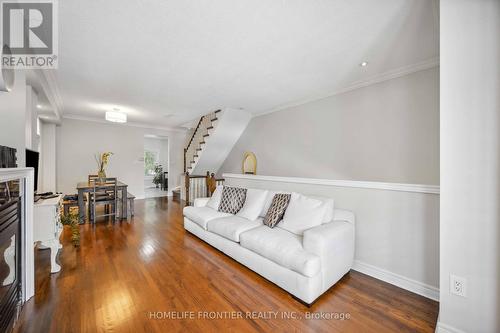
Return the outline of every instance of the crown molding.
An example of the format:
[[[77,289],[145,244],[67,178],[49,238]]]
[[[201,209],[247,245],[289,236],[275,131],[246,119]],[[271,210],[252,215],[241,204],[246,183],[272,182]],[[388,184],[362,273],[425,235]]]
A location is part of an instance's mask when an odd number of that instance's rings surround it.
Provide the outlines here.
[[[319,95],[312,98],[286,104],[270,110],[254,114],[253,118],[284,110],[294,107],[321,100],[345,93],[351,91],[376,84],[394,79],[439,66],[439,56],[425,61],[402,67],[379,74],[375,75],[363,80],[357,81],[345,87],[336,90],[325,95]]]
[[[34,72],[36,76],[37,76],[46,96],[49,100],[53,107],[56,117],[58,121],[62,118],[63,108],[63,101],[61,96],[59,87],[56,79],[53,70],[47,70],[35,69]]]
[[[163,126],[158,126],[139,123],[134,122],[120,123],[114,123],[101,119],[71,114],[64,114],[62,118],[67,119],[85,121],[117,126],[134,127],[139,128],[159,130],[174,132],[178,132],[183,133],[187,131],[186,129],[178,128]]]

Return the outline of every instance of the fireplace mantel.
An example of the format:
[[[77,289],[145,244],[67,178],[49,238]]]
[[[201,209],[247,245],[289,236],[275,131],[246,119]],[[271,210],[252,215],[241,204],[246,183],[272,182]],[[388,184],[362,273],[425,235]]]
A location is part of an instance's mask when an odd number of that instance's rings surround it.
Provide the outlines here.
[[[22,187],[23,207],[22,205],[23,217],[21,223],[21,231],[24,238],[23,243],[24,246],[21,261],[23,269],[22,282],[22,301],[23,303],[30,299],[34,294],[34,254],[33,231],[33,219],[34,187],[34,168],[5,168],[0,170],[0,182],[22,179]]]

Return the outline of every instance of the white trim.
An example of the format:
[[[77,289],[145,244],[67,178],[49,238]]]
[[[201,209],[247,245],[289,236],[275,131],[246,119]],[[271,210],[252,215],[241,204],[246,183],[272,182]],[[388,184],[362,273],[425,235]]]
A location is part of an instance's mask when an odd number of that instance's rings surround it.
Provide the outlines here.
[[[295,102],[284,104],[273,109],[253,114],[253,117],[257,117],[287,109],[294,107],[328,98],[337,95],[368,86],[390,80],[439,66],[439,56],[425,61],[402,67],[382,73],[375,75],[363,80],[357,81],[335,91],[327,94],[320,95],[310,98]]]
[[[398,183],[389,183],[365,181],[341,180],[318,179],[314,178],[283,177],[273,176],[252,175],[240,174],[224,173],[222,178],[232,178],[253,180],[278,182],[295,183],[319,185],[343,187],[360,188],[386,190],[418,193],[439,194],[440,190],[439,186],[435,185],[408,184]]]
[[[149,125],[145,124],[132,122],[122,123],[114,123],[107,121],[104,119],[99,119],[95,118],[71,114],[64,114],[62,118],[64,119],[68,119],[84,121],[93,122],[111,125],[118,126],[126,126],[142,128],[149,129],[161,130],[173,132],[185,132],[188,130],[186,129],[169,127]]]
[[[4,169],[0,169],[0,182],[9,181],[19,179],[24,179],[25,181],[24,188],[22,189],[25,194],[24,199],[24,212],[25,216],[24,223],[21,227],[24,235],[24,251],[22,259],[24,270],[24,274],[22,277],[22,297],[24,302],[31,298],[34,294],[34,254],[33,231],[34,182],[34,168],[6,168]]]
[[[439,321],[438,322],[436,328],[436,333],[465,333],[465,331],[463,331],[454,327],[443,323]]]
[[[401,288],[431,299],[439,302],[439,289],[435,287],[403,276],[377,267],[369,264],[364,263],[358,260],[355,260],[352,269],[370,276]]]

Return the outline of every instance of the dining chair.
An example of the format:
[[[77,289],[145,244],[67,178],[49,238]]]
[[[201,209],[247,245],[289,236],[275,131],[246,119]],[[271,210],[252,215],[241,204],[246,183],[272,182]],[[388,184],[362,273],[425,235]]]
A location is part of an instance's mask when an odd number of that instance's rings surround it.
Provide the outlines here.
[[[95,180],[92,181],[91,201],[89,202],[91,214],[90,215],[90,219],[94,224],[98,217],[102,217],[113,216],[113,220],[116,220],[118,211],[117,207],[118,203],[118,193],[117,178],[106,178],[98,182]],[[103,215],[96,215],[96,208],[100,205],[105,205],[105,210]]]
[[[89,192],[88,195],[88,216],[91,218],[92,213],[90,204],[92,200],[92,192]],[[90,175],[88,175],[88,183],[91,185],[97,180],[99,179],[99,176],[94,174]],[[101,200],[106,198],[107,194],[108,193],[99,193],[98,198],[97,196],[96,200]],[[105,206],[106,213],[109,210],[109,206]]]

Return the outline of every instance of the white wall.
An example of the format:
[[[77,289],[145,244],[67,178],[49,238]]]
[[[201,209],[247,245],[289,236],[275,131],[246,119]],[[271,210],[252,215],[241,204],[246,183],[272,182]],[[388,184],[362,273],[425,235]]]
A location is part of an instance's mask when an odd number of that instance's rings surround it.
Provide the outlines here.
[[[38,99],[37,93],[35,91],[30,85],[26,85],[26,115],[25,119],[26,123],[25,130],[26,139],[25,137],[26,144],[26,148],[35,151],[39,152],[39,141],[40,139],[37,133],[37,129],[38,113],[37,109]]]
[[[441,267],[440,271],[441,283],[439,332],[500,332],[500,133],[500,0],[471,1],[465,0],[441,0],[441,213],[441,236],[440,241]],[[449,293],[450,273],[467,279],[466,297],[460,297]]]
[[[26,137],[25,127],[26,123],[26,81],[24,71],[16,71],[15,75],[15,84],[11,92],[0,92],[0,145],[11,147],[17,149],[18,167],[25,167],[25,159]]]
[[[300,192],[305,194],[325,196],[334,198],[336,207],[353,211],[356,217],[356,232],[355,269],[399,286],[435,299],[438,299],[439,273],[439,194],[418,193],[366,188],[356,188],[295,183],[291,181],[269,181],[235,178],[224,173],[227,185]]]
[[[439,184],[439,72],[437,67],[351,91],[338,95],[262,116],[253,118],[221,168],[221,172],[232,172],[241,173],[241,164],[245,151],[253,151],[257,157],[257,174],[269,175],[393,182],[425,184]]]
[[[113,152],[107,172],[108,176],[116,177],[129,185],[129,191],[139,198],[144,197],[144,164],[143,160],[144,146],[144,134],[150,134],[168,137],[170,144],[170,170],[169,189],[179,185],[180,176],[183,171],[183,145],[185,138],[185,134],[181,132],[172,132],[113,124],[93,122],[70,119],[63,119],[62,124],[58,129],[57,162],[57,182],[58,190],[67,193],[75,193],[77,182],[87,179],[88,174],[95,174],[97,169],[94,154],[100,152],[109,151]]]
[[[56,181],[57,170],[56,145],[57,140],[56,135],[56,124],[41,122],[40,151],[40,159],[39,182],[38,191],[39,193],[48,192],[55,192],[57,188]]]

